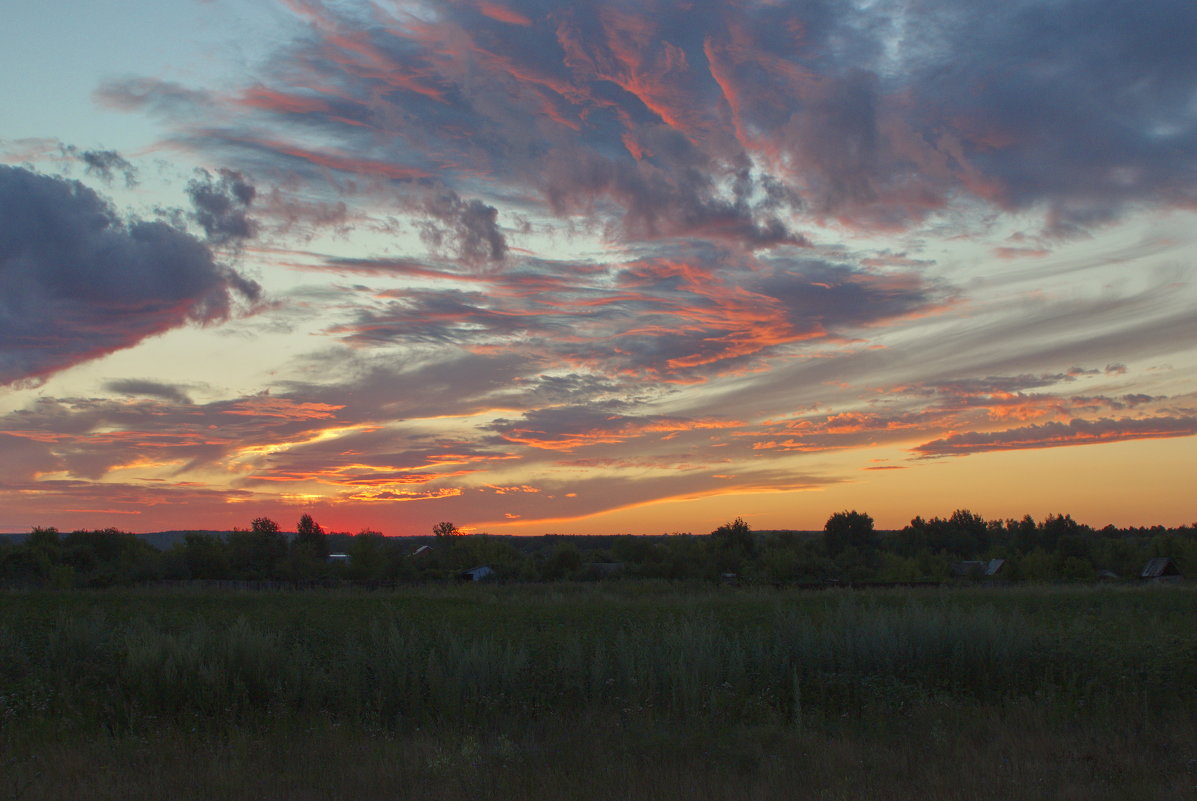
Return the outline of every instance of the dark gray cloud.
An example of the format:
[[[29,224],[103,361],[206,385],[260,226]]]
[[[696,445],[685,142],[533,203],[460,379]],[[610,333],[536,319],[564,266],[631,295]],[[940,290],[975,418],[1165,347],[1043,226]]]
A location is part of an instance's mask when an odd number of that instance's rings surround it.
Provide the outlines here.
[[[773,197],[766,195],[768,201],[755,205],[747,198],[753,188],[744,174],[729,173],[711,158],[672,159],[661,165],[631,162],[623,156],[617,159],[579,149],[562,148],[551,153],[535,167],[538,184],[553,213],[566,216],[593,214],[612,201],[620,211],[610,235],[616,239],[646,240],[675,237],[692,237],[747,245],[754,248],[808,244],[805,237],[789,229],[775,213]],[[734,180],[743,179],[733,185],[739,197],[725,198],[719,184],[720,179]],[[699,156],[688,143],[681,148]]]
[[[618,397],[628,403],[634,402],[635,398],[629,395],[630,387],[608,377],[592,375],[568,374],[566,375],[540,375],[527,382],[527,391],[531,397],[546,405],[576,405],[601,402]]]
[[[102,83],[95,93],[95,98],[100,104],[123,111],[145,111],[175,121],[187,118],[197,121],[210,114],[213,104],[211,96],[206,92],[185,87],[180,84],[158,79],[141,77],[107,81]]]
[[[443,502],[447,514],[459,508],[468,516],[489,513],[493,516],[489,523],[503,522],[502,515],[517,514],[523,523],[551,519],[568,531],[569,520],[664,500],[696,499],[741,493],[801,491],[833,486],[844,481],[841,477],[798,473],[792,470],[756,469],[739,470],[733,475],[719,473],[707,459],[705,467],[681,464],[662,469],[662,464],[628,466],[636,478],[587,473],[581,470],[569,477],[558,477],[536,482],[536,493],[511,493],[482,498],[470,493]],[[721,521],[711,521],[711,528]],[[690,533],[707,533],[708,529]],[[639,530],[634,533],[652,533]]]
[[[64,145],[62,149],[65,156],[78,159],[84,164],[87,174],[97,177],[109,185],[118,173],[124,178],[125,185],[130,188],[136,186],[138,182],[138,172],[136,167],[117,152],[112,150],[82,150],[72,145]]]
[[[467,264],[478,264],[503,261],[507,253],[506,239],[497,224],[497,209],[476,199],[466,201],[450,189],[428,192],[418,204],[418,210],[427,218],[419,223],[420,238],[437,252],[448,254]]]
[[[235,243],[250,239],[256,235],[257,224],[248,214],[256,195],[256,189],[246,176],[236,170],[220,169],[215,176],[206,170],[197,170],[197,175],[188,183],[186,190],[193,207],[193,219],[204,231],[209,242],[219,245]]]
[[[963,432],[925,443],[912,450],[926,457],[961,455],[981,452],[1019,450],[1127,441],[1132,440],[1182,437],[1197,435],[1197,417],[1151,417],[1147,418],[1102,418],[1093,420],[1073,419],[1067,423],[1055,422],[1011,428],[992,432]]]
[[[205,324],[228,318],[235,297],[256,300],[259,286],[215,261],[207,246],[186,233],[161,222],[124,221],[104,199],[80,183],[41,175],[21,168],[0,166],[0,342],[0,384],[44,376],[72,365],[134,344],[147,337],[190,322]]]
[[[103,386],[106,390],[130,396],[142,396],[156,398],[187,406],[192,401],[180,386],[150,380],[128,379],[109,381]]]
[[[925,384],[907,387],[905,391],[918,394],[937,395],[956,397],[1007,395],[1076,381],[1081,377],[1101,375],[1103,371],[1097,369],[1076,367],[1064,372],[1005,376],[990,376],[960,379],[932,384]]]
[[[725,418],[698,419],[678,416],[623,413],[631,405],[614,399],[573,406],[561,406],[533,409],[516,419],[498,419],[486,428],[497,433],[500,441],[524,445],[541,450],[568,453],[597,446],[622,444],[631,440],[639,440],[642,448],[654,440],[670,441],[688,432],[705,432],[704,436],[714,431],[742,428],[741,422]]]
[[[615,442],[623,438],[636,421],[620,413],[627,408],[625,404],[615,401],[606,401],[573,406],[559,406],[529,410],[517,419],[500,418],[488,427],[504,438],[521,441],[531,440],[538,446],[554,449],[570,450],[580,445],[606,441]]]
[[[63,463],[54,454],[48,444],[21,437],[0,433],[0,451],[4,456],[0,461],[0,487],[12,483],[32,481],[37,474],[61,469]]]
[[[815,321],[830,331],[873,325],[883,320],[902,316],[922,309],[933,303],[942,303],[950,299],[949,289],[937,285],[914,272],[878,274],[846,264],[829,262],[811,258],[791,258],[769,259],[775,271],[756,276],[749,287],[767,297],[775,298],[784,305],[793,318]]]
[[[971,146],[970,162],[991,180],[1004,203],[1020,206],[1045,201],[1052,211],[1051,226],[1061,234],[1110,220],[1137,203],[1192,204],[1197,186],[1197,117],[1190,102],[1197,82],[1197,55],[1186,33],[1197,27],[1197,6],[1180,0],[1141,4],[1125,0],[1104,0],[1094,3],[1069,0],[1055,3],[1017,2],[993,8],[982,3],[930,3],[938,43],[933,59],[911,74],[911,84],[922,91],[929,106],[959,114],[961,141]],[[948,64],[954,69],[938,78],[934,73]]]
[[[409,347],[402,350],[375,354],[338,348],[313,356],[310,363],[312,373],[323,377],[320,382],[280,382],[278,392],[286,397],[341,407],[336,415],[338,420],[357,423],[469,414],[504,405],[525,403],[533,386],[528,380],[543,367],[523,354],[513,352],[479,353]]]

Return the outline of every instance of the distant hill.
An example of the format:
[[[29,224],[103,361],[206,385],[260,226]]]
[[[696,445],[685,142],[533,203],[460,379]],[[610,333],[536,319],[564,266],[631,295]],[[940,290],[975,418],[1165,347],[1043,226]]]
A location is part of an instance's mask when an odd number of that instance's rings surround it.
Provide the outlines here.
[[[192,533],[225,537],[232,532],[212,530],[190,530],[186,531],[178,530],[167,531],[138,534],[138,538],[160,550],[168,550],[176,544],[182,542],[185,536]]]
[[[168,550],[176,543],[181,542],[188,533],[198,533],[223,537],[230,533],[226,531],[206,530],[196,531],[192,530],[186,531],[166,531],[137,534],[136,536],[159,550]],[[18,544],[24,542],[30,534],[26,533],[6,533],[0,534],[0,543]],[[64,536],[70,532],[62,531],[59,536]]]
[[[568,534],[528,535],[488,535],[491,538],[508,542],[521,552],[528,553],[550,548],[556,544],[573,543],[582,551],[609,550],[618,538],[629,535],[572,535]],[[221,530],[170,530],[136,534],[137,537],[159,550],[165,551],[182,542],[187,534],[195,533],[225,538],[232,532]],[[419,545],[436,543],[436,536],[428,535],[388,535],[387,540],[401,540],[411,543],[413,548]],[[329,531],[330,543],[334,550],[345,550],[352,538],[352,534]],[[822,536],[822,531],[768,530],[754,531],[754,535],[771,536],[781,534],[808,536]],[[28,537],[27,533],[0,533],[0,543],[21,543]],[[649,534],[636,536],[650,540],[662,539],[678,535]],[[294,537],[294,532],[281,532],[288,537]],[[64,536],[70,532],[62,531],[60,535]]]

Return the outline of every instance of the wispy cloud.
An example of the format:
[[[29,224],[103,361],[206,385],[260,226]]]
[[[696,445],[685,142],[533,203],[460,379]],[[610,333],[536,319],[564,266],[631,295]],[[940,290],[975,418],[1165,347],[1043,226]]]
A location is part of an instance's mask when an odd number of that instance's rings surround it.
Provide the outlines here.
[[[914,450],[924,456],[964,455],[977,452],[1020,450],[1149,439],[1192,436],[1197,434],[1197,417],[1150,417],[1088,420],[1074,419],[1066,423],[1053,422],[1013,428],[995,432],[968,432],[955,434],[917,446]]]
[[[182,387],[151,380],[126,379],[107,382],[104,387],[108,391],[131,396],[145,396],[159,399],[179,404],[190,404],[190,399]]]

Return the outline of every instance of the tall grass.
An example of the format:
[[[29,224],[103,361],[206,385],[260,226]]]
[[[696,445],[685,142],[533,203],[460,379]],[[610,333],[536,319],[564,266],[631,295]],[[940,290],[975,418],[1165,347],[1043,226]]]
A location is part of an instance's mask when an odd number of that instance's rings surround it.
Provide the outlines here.
[[[281,626],[248,608],[227,623],[196,616],[185,621],[142,612],[61,616],[48,626],[25,626],[8,619],[0,630],[0,670],[13,689],[6,696],[10,715],[30,714],[38,705],[20,700],[22,692],[50,692],[55,715],[98,720],[110,727],[128,727],[141,718],[224,721],[258,713],[326,716],[380,728],[451,722],[464,725],[583,709],[681,719],[752,721],[819,720],[893,712],[924,702],[1000,701],[1016,697],[1068,698],[1073,703],[1131,693],[1120,678],[1150,674],[1158,696],[1180,693],[1194,674],[1192,641],[1156,658],[1172,666],[1171,675],[1110,642],[1085,654],[1035,624],[1016,606],[944,603],[940,598],[847,595],[812,605],[771,601],[753,606],[754,616],[718,616],[710,609],[669,609],[644,619],[615,613],[585,626],[569,627],[571,603],[523,611],[520,625],[452,625],[374,603],[365,617],[337,625],[326,619]],[[478,596],[475,616],[497,602],[493,596]]]
[[[393,594],[46,593],[0,596],[0,796],[27,799],[269,798],[314,799],[710,798],[1077,799],[1173,798],[1197,785],[1197,591],[1049,589],[801,594],[634,585],[422,589]]]

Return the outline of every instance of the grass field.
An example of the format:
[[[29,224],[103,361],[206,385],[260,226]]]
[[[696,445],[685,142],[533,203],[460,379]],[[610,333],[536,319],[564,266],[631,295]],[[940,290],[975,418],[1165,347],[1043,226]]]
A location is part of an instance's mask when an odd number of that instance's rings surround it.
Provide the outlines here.
[[[630,583],[417,587],[394,593],[37,592],[0,597],[0,798],[419,799],[750,799],[1185,799],[1197,797],[1197,592],[1189,587],[1069,587],[803,592]]]

